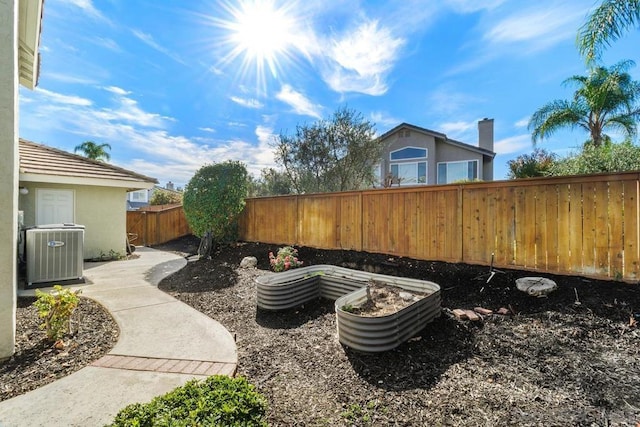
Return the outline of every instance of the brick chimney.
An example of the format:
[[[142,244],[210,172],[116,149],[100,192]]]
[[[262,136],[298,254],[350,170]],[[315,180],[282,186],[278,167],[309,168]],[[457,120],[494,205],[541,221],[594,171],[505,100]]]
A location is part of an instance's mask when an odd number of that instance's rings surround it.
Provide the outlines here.
[[[478,147],[494,152],[494,119],[484,118],[478,122]]]

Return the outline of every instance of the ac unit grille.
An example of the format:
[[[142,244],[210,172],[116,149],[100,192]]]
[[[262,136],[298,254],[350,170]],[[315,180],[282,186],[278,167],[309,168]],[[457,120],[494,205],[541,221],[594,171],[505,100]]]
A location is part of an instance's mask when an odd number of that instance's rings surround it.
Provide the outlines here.
[[[26,230],[26,247],[27,281],[28,286],[37,283],[76,279],[82,278],[83,270],[83,244],[84,230],[76,228],[70,229],[35,229]]]

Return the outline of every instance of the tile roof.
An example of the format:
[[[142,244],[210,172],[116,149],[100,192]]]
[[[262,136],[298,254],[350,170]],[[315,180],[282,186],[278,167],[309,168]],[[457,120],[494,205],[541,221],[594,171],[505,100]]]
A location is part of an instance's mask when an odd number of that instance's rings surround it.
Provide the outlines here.
[[[157,179],[140,174],[106,163],[94,160],[51,147],[22,139],[19,140],[20,170],[21,174],[45,175],[72,178],[107,180],[113,180],[128,183],[135,187],[137,183],[158,183]]]

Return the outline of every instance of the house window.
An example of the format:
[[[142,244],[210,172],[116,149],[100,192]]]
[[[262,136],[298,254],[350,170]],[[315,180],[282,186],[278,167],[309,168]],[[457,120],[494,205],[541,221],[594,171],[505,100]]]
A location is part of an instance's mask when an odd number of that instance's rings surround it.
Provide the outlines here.
[[[130,193],[131,197],[130,200],[136,202],[147,202],[147,190],[137,190],[139,191],[134,191]]]
[[[406,185],[427,184],[427,150],[423,148],[413,147],[406,147],[390,153],[390,171],[394,181],[402,185]]]
[[[405,148],[393,151],[390,154],[390,158],[393,162],[395,160],[399,160],[420,159],[427,158],[427,150],[423,148],[411,147],[407,147]]]
[[[478,160],[472,160],[470,161],[466,161],[446,162],[438,163],[438,171],[437,184],[445,184],[465,180],[474,180],[478,178]]]

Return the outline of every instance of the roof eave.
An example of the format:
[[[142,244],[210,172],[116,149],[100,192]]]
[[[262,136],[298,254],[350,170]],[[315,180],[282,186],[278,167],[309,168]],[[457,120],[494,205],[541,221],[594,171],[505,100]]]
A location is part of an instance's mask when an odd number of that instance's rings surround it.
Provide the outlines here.
[[[48,183],[74,185],[89,186],[97,186],[106,187],[123,188],[129,191],[133,191],[153,188],[156,182],[146,181],[117,180],[113,179],[102,179],[82,177],[65,176],[41,174],[35,174],[21,171],[19,175],[19,180],[22,182],[31,182]]]
[[[44,0],[18,0],[18,37],[19,41],[18,52],[19,80],[22,85],[30,89],[34,89],[38,82],[39,72],[39,64],[40,58],[39,51],[42,17]]]

